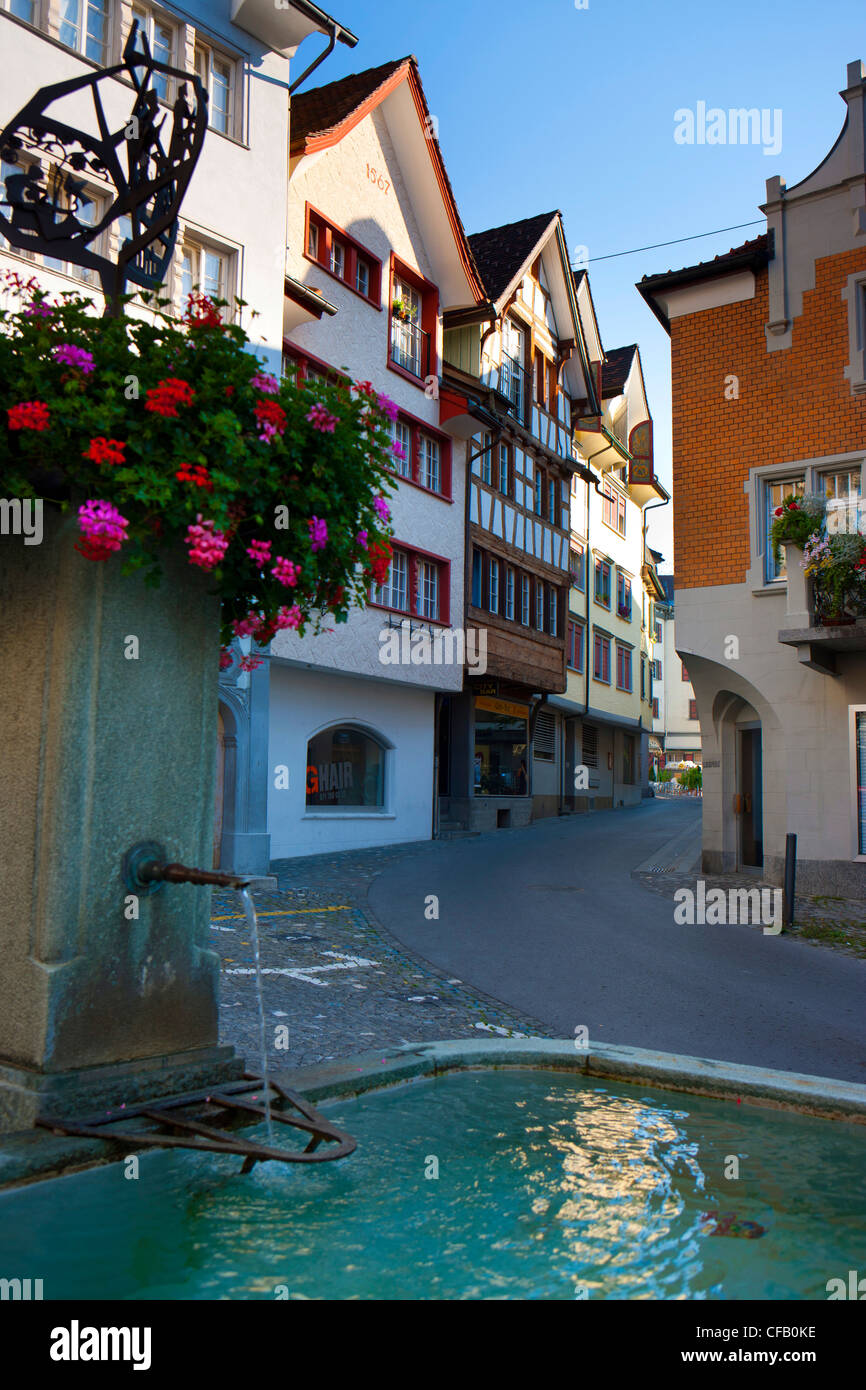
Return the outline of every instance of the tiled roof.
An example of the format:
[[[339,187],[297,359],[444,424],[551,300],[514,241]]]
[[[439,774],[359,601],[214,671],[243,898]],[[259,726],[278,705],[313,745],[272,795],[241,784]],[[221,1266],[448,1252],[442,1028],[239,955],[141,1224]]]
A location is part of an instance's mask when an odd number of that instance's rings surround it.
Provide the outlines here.
[[[290,113],[291,145],[292,150],[302,146],[305,140],[312,136],[324,135],[338,127],[359,107],[372,96],[403,66],[410,63],[417,65],[415,58],[408,56],[356,74],[352,74],[326,85],[298,93],[292,98]]]
[[[606,350],[606,358],[602,370],[602,398],[608,399],[622,394],[631,366],[634,356],[638,349],[635,343],[621,348]]]
[[[558,213],[554,211],[470,235],[468,240],[490,299],[496,301],[508,286],[533,250],[547,228]]]
[[[736,269],[741,261],[762,256],[764,252],[772,252],[772,241],[770,233],[765,233],[714,257],[713,259],[677,270],[670,270],[651,276],[644,276],[639,284],[643,286],[675,277],[684,281],[690,278],[708,278],[729,268]]]

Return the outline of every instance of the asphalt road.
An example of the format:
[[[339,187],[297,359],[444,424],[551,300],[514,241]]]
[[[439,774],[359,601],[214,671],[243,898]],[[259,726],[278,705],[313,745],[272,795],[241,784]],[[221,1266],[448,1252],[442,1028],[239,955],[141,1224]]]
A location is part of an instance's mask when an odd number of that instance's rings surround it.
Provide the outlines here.
[[[590,1040],[662,1050],[866,1083],[866,962],[782,936],[764,935],[759,926],[687,926],[674,923],[672,900],[647,889],[630,872],[700,817],[700,804],[647,801],[636,809],[545,820],[523,830],[497,831],[472,839],[434,842],[421,853],[388,866],[369,887],[370,904],[377,918],[400,942],[442,970],[549,1025],[560,1038],[573,1037],[576,1026],[587,1025]],[[438,897],[438,920],[425,917],[431,895]]]

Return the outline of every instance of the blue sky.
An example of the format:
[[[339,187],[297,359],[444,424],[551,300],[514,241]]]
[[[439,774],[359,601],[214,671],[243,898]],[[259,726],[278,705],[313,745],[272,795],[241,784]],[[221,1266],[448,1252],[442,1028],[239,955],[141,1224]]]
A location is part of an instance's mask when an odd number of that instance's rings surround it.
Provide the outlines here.
[[[762,224],[605,261],[596,258],[760,218],[766,178],[779,173],[790,187],[808,174],[829,150],[841,129],[845,108],[840,96],[848,61],[866,57],[865,0],[726,0],[578,0],[532,0],[443,0],[442,4],[391,0],[320,0],[325,8],[360,37],[354,51],[340,46],[312,78],[311,86],[411,53],[415,55],[463,220],[469,233],[556,208],[563,212],[570,249],[587,248],[590,278],[605,347],[639,342],[655,426],[657,475],[671,487],[669,340],[633,286],[641,276],[702,261],[761,232]],[[674,140],[676,110],[696,109],[699,102],[726,110],[743,107],[782,113],[779,153],[765,154],[761,144],[680,144]],[[651,513],[650,540],[673,560],[671,507]],[[310,61],[316,40],[310,39],[296,58],[296,72]]]

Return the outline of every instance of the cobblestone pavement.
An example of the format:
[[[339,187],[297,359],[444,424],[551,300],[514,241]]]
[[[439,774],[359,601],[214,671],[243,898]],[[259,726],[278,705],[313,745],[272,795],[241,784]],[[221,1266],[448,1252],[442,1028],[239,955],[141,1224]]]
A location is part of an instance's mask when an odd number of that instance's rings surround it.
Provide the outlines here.
[[[437,970],[402,947],[376,922],[366,901],[367,885],[389,864],[408,855],[431,853],[434,845],[426,843],[278,861],[272,867],[281,891],[254,893],[259,925],[266,1038],[271,1066],[295,1067],[407,1042],[490,1035],[513,1036],[552,1036],[550,1029]],[[237,894],[219,891],[212,898],[212,945],[222,958],[220,1040],[233,1045],[254,1070],[260,1067],[261,1046],[253,944]]]
[[[819,895],[795,897],[795,919],[793,928],[785,933],[815,945],[866,959],[866,900]],[[703,875],[696,864],[690,872],[664,870],[653,873],[636,872],[632,875],[652,892],[669,897],[672,903],[676,890],[685,887],[694,891],[698,876],[705,882],[707,893],[713,888],[730,889],[771,888],[775,886],[755,876],[735,873],[722,876]],[[761,923],[755,923],[755,930],[762,930]]]

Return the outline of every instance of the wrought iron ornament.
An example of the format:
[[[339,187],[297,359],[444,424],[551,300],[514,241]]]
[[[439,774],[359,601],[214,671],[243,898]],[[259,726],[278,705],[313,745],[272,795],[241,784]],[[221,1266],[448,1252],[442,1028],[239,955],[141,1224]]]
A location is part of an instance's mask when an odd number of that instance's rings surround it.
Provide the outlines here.
[[[0,134],[0,158],[21,170],[7,175],[0,211],[0,232],[15,249],[60,259],[97,272],[107,303],[106,313],[118,313],[127,280],[151,291],[164,282],[176,244],[179,209],[199,156],[207,128],[208,93],[197,74],[190,74],[153,59],[146,34],[132,23],[121,64],[40,88]],[[128,76],[137,95],[126,122],[111,131],[103,103],[104,84],[119,76]],[[64,99],[89,90],[92,94],[95,122],[94,134],[61,120],[55,109]],[[115,188],[102,217],[90,224],[82,214],[89,201],[84,180],[88,173]],[[107,227],[124,215],[131,220],[131,236],[123,240],[116,262],[94,249]],[[167,120],[153,84],[154,74],[180,80],[168,142],[163,139]],[[188,83],[193,87],[194,105],[188,99]]]

